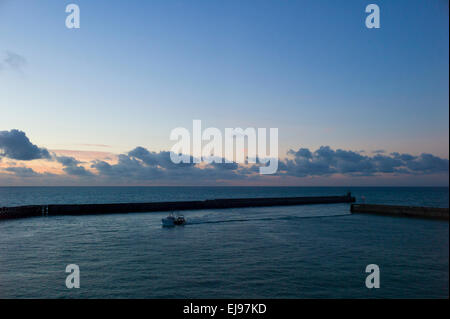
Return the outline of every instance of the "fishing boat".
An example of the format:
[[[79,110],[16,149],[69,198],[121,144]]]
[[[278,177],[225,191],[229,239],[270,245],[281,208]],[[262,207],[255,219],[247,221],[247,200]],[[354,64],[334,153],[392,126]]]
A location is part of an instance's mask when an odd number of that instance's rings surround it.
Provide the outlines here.
[[[179,225],[183,225],[186,224],[186,221],[183,215],[174,216],[173,212],[171,212],[168,216],[162,219],[162,226],[165,227],[171,227]]]

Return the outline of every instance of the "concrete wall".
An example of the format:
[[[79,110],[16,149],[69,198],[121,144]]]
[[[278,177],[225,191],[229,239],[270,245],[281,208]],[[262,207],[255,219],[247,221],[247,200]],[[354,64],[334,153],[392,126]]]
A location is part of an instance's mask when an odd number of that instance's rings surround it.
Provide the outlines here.
[[[361,213],[382,215],[386,215],[404,217],[413,217],[435,219],[445,220],[449,220],[449,208],[418,207],[406,206],[380,205],[368,204],[351,204],[351,213]]]
[[[154,212],[211,209],[238,208],[251,207],[276,206],[315,204],[350,203],[356,200],[350,193],[345,196],[305,197],[273,198],[252,198],[230,199],[219,199],[200,201],[155,202],[151,203],[133,203],[111,204],[85,204],[63,205],[28,206],[0,208],[0,219],[6,219],[30,217],[46,215],[77,215],[100,214],[143,212]]]

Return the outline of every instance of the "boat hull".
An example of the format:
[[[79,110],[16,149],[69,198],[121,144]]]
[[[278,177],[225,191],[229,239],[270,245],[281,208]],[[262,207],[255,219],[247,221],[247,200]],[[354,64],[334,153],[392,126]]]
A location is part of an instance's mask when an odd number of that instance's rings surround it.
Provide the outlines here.
[[[169,218],[163,218],[162,221],[162,226],[165,227],[171,227],[175,226],[174,220]]]

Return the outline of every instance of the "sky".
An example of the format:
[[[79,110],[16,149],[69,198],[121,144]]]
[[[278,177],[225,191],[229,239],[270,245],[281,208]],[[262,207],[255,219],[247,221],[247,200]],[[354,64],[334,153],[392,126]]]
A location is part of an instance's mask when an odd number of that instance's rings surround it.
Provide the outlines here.
[[[211,1],[201,0],[183,1],[161,0],[142,1],[92,0],[55,1],[0,0],[0,186],[29,185],[176,185],[186,184],[269,185],[381,185],[416,186],[448,185],[449,131],[449,40],[448,1],[312,0]],[[178,126],[192,130],[193,119],[200,119],[205,127],[278,128],[280,167],[277,176],[257,176],[250,167],[174,167],[165,160],[174,142],[169,139],[170,131]],[[70,3],[79,5],[81,12],[81,29],[67,29],[65,6]],[[369,29],[365,27],[366,5],[376,3],[380,8],[380,29]]]

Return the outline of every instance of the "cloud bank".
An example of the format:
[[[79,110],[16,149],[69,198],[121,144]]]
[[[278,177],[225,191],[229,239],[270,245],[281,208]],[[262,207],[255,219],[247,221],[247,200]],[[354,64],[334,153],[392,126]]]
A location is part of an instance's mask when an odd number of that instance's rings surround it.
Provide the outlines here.
[[[269,181],[274,179],[331,178],[338,176],[345,176],[349,178],[357,178],[366,177],[376,179],[380,176],[388,176],[396,178],[420,176],[431,176],[448,177],[449,171],[449,160],[425,153],[418,155],[395,153],[388,154],[384,151],[378,150],[366,156],[364,152],[338,149],[335,150],[328,146],[322,146],[316,150],[301,147],[297,150],[289,150],[286,158],[279,160],[279,170],[275,175],[263,176],[258,173],[260,164],[239,164],[235,163],[223,164],[214,163],[210,164],[193,164],[191,156],[191,163],[174,164],[170,159],[170,151],[152,152],[143,147],[137,147],[127,153],[118,155],[116,161],[112,161],[97,159],[83,163],[74,157],[50,155],[49,151],[32,144],[23,131],[15,130],[10,131],[0,131],[0,157],[23,161],[21,166],[13,164],[9,167],[0,168],[0,180],[5,177],[26,180],[36,179],[42,183],[42,178],[64,181],[82,182],[86,184],[121,185],[149,184],[196,185],[220,185],[224,182],[239,183]],[[26,160],[43,159],[60,165],[62,174],[52,174],[48,172],[38,173],[30,167],[26,167]]]
[[[294,159],[287,159],[284,166],[285,174],[301,177],[310,176],[327,176],[335,174],[351,175],[356,176],[371,176],[382,173],[407,174],[425,174],[448,173],[449,167],[449,163],[448,159],[443,159],[433,155],[424,153],[418,156],[407,154],[391,153],[389,156],[377,151],[375,156],[371,156],[362,155],[358,152],[343,150],[334,150],[327,146],[323,146],[313,152],[306,148],[301,148],[297,151],[291,150],[287,153]]]

